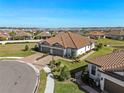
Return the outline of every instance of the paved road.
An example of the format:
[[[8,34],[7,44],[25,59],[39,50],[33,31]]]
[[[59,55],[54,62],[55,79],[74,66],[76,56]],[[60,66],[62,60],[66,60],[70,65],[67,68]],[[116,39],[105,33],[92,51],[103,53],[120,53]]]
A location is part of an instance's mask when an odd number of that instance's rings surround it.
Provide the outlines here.
[[[38,73],[37,73],[35,72],[37,71],[32,68],[33,66],[32,67],[24,63],[16,61],[0,61],[0,93],[34,93],[34,91],[36,88],[36,86],[38,82]]]

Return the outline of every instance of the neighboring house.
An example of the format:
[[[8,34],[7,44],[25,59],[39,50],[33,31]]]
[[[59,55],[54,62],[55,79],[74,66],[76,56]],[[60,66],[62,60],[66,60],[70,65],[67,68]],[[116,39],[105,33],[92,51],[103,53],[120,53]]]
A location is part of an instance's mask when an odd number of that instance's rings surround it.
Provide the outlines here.
[[[51,33],[47,31],[42,31],[44,32],[39,33],[36,37],[40,39],[46,39],[51,37]]]
[[[109,38],[114,39],[123,40],[124,38],[124,30],[112,30],[106,34],[106,37]]]
[[[53,37],[50,38],[43,41],[39,42],[39,47],[40,51],[55,55],[67,57],[72,57],[76,56],[76,57],[83,54],[83,53],[87,53],[85,52],[89,51],[95,47],[95,43],[89,39],[80,35],[70,32],[59,32],[58,34]]]
[[[89,33],[89,37],[93,39],[105,38],[105,33],[101,31],[92,31],[90,32]]]
[[[4,31],[0,31],[0,41],[5,40],[9,40],[10,38],[9,34],[8,33]]]
[[[86,62],[88,62],[89,77],[95,81],[98,86],[100,86],[100,89],[103,91],[107,91],[109,93],[124,93],[124,51],[120,51],[118,52],[114,52],[110,54],[108,54],[104,56],[99,57],[86,60]]]
[[[17,30],[16,29],[15,34],[16,32],[15,39],[28,40],[32,39],[32,35],[29,33],[22,30]]]

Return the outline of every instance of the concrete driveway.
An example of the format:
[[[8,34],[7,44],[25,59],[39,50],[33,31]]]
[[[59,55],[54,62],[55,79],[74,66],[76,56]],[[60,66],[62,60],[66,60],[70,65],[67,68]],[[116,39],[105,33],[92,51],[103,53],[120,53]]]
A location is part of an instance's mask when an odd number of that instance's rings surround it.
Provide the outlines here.
[[[41,53],[38,53],[34,54],[30,56],[25,57],[19,60],[25,61],[25,62],[33,64],[34,66],[40,70],[44,68],[43,67],[50,63],[50,62],[54,57],[54,60],[62,59],[63,60],[72,61],[72,60],[61,57],[57,56],[49,55],[47,55],[43,57],[42,56],[46,54]],[[37,60],[38,59],[40,60]]]
[[[32,67],[24,63],[17,61],[0,61],[0,93],[35,93],[35,91],[38,81],[38,73],[35,73],[37,72],[33,69],[33,65]]]

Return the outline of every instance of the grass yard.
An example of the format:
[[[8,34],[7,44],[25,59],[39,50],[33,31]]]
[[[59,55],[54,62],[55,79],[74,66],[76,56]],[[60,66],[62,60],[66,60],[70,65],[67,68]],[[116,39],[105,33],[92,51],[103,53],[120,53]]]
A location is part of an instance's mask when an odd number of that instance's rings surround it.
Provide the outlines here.
[[[62,82],[56,81],[55,82],[55,88],[54,93],[87,93],[79,89],[77,85],[69,81]]]
[[[72,70],[78,68],[87,64],[87,63],[83,61],[79,62],[72,62],[63,60],[59,59],[61,60],[57,60],[57,62],[61,62],[62,64],[67,66],[69,69],[70,70]]]
[[[100,56],[102,56],[108,54],[112,52],[114,48],[110,47],[103,47],[103,48],[98,51],[97,51],[88,57],[89,58],[94,58]]]
[[[33,48],[34,48],[34,47],[36,43],[19,43],[17,44],[12,44],[0,45],[0,56],[2,57],[11,56],[22,57],[30,55],[36,53],[30,49]],[[28,45],[29,46],[29,50],[28,51],[24,51],[25,47],[25,45]]]
[[[37,93],[44,93],[45,88],[46,84],[46,77],[47,79],[46,74],[43,70],[40,72],[40,81],[38,91]]]
[[[112,46],[124,46],[124,41],[118,40],[109,39],[105,38],[106,39],[98,39],[97,41],[98,43],[109,44]]]

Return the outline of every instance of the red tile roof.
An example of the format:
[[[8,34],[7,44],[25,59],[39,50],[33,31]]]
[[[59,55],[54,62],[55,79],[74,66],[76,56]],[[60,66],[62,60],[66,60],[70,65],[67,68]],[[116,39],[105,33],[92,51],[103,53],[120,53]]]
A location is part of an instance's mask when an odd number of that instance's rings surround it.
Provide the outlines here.
[[[46,39],[46,40],[41,42],[41,43],[46,42],[51,45],[56,44],[54,43],[59,43],[61,45],[65,48],[80,48],[84,46],[93,43],[91,42],[94,42],[89,39],[78,34],[77,34],[70,32],[60,32],[54,37],[50,37],[52,38]]]
[[[120,52],[115,52],[107,55],[95,58],[87,59],[86,61],[90,63],[94,64],[101,67],[102,70],[107,71],[124,71],[124,51],[118,51]]]

